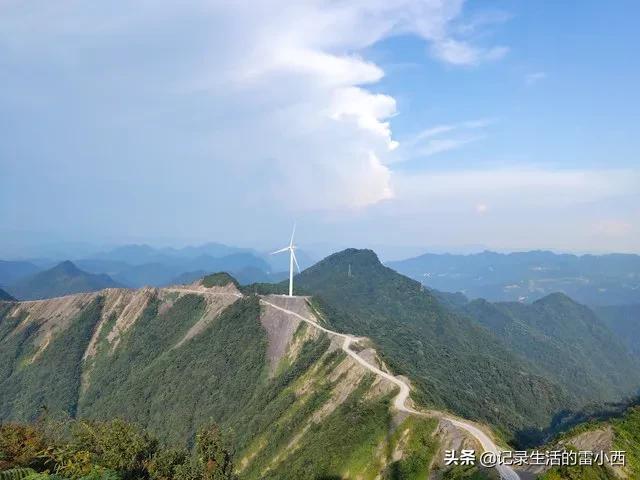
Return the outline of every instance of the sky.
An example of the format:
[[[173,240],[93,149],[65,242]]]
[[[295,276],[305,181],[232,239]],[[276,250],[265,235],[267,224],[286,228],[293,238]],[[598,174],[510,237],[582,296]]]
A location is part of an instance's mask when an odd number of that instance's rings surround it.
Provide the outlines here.
[[[640,4],[634,1],[605,2],[414,0],[235,0],[53,2],[28,0],[0,0],[0,257],[36,254],[39,246],[54,242],[83,245],[110,245],[136,242],[177,246],[213,241],[265,249],[287,241],[292,224],[297,223],[299,245],[372,246],[454,251],[487,248],[503,251],[541,249],[569,252],[640,252],[640,56],[640,35],[636,27]]]

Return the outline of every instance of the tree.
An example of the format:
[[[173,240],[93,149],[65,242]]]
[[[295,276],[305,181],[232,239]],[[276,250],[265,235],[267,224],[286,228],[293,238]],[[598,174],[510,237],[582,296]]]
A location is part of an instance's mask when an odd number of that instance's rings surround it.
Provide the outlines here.
[[[203,480],[227,480],[234,479],[233,469],[232,452],[225,444],[221,434],[220,429],[215,423],[200,430],[196,437],[196,453],[197,459],[202,468],[202,476]]]

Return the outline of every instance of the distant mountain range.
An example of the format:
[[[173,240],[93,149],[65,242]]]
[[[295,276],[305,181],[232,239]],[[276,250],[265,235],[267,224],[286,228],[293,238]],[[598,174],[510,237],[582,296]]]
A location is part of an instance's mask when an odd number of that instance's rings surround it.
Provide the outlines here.
[[[0,287],[4,287],[12,284],[26,277],[43,270],[32,263],[25,261],[6,261],[0,260]]]
[[[29,300],[49,298],[84,292],[92,292],[108,288],[122,287],[122,285],[112,279],[108,275],[102,274],[97,275],[88,273],[78,269],[71,261],[65,261],[52,268],[35,274],[21,280],[10,287],[10,291],[13,296],[22,300]]]
[[[438,254],[427,254],[405,260],[387,263],[389,267],[434,289],[452,292],[460,291],[470,298],[484,298],[491,301],[533,301],[555,292],[561,292],[581,303],[589,305],[607,305],[640,303],[640,256],[630,254],[584,255],[557,254],[546,251],[535,251],[505,254],[486,251],[481,253],[466,255]]]
[[[288,256],[273,256],[248,249],[229,246],[217,243],[208,243],[203,245],[187,247],[179,249],[169,248],[156,248],[146,245],[127,245],[72,261],[78,269],[91,274],[108,276],[123,287],[138,288],[145,286],[163,286],[182,283],[189,283],[210,273],[221,271],[231,272],[242,284],[258,282],[277,282],[288,276]],[[10,292],[15,290],[21,294],[27,293],[23,284],[30,276],[44,271],[47,265],[55,265],[59,263],[40,259],[36,262],[24,261],[0,261],[0,286]],[[302,251],[298,253],[298,260],[303,268],[311,265],[314,261]]]
[[[551,293],[560,292],[581,303],[593,306],[640,304],[640,256],[620,254],[579,256],[540,251],[505,254],[486,252],[468,255],[428,254],[401,261],[389,262],[387,266],[437,291],[462,292],[468,299],[483,298],[489,301],[518,301],[530,303]],[[242,284],[279,282],[288,275],[288,255],[272,255],[254,250],[215,243],[208,243],[203,245],[180,248],[155,248],[148,245],[126,245],[111,250],[72,260],[78,268],[92,274],[106,274],[119,284],[132,288],[147,286],[162,286],[193,281],[207,274],[219,271],[228,271]],[[0,261],[0,287],[9,292],[17,282],[58,262],[41,259],[35,261]],[[314,260],[302,250],[297,252],[298,260],[304,270],[314,264]]]

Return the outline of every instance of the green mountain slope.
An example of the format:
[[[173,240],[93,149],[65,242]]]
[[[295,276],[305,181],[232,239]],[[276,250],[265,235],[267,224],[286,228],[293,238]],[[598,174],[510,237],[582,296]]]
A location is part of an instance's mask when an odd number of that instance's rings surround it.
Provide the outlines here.
[[[78,269],[71,261],[65,261],[50,269],[26,278],[12,285],[9,289],[10,293],[20,300],[28,300],[49,298],[82,292],[92,292],[107,288],[116,288],[122,286],[106,275],[91,274]]]
[[[383,266],[372,251],[350,249],[330,256],[297,276],[297,285],[306,292],[314,295],[327,319],[336,329],[371,338],[394,372],[408,375],[416,386],[415,398],[430,405],[448,408],[463,416],[487,421],[510,433],[526,427],[545,425],[557,410],[572,404],[560,387],[532,372],[533,368],[508,350],[489,332],[465,317],[454,313],[443,307],[431,293],[420,288],[420,284]]]
[[[640,304],[634,304],[630,305],[619,305],[595,307],[593,309],[598,316],[618,337],[630,350],[636,356],[640,359]]]
[[[0,301],[14,301],[15,299],[15,298],[2,289],[0,289]]]
[[[627,349],[597,317],[590,309],[575,302],[563,294],[552,294],[531,304],[515,303],[500,303],[492,304],[483,300],[475,300],[462,307],[463,311],[496,334],[515,353],[527,359],[543,374],[564,386],[580,403],[613,401],[635,392],[640,386],[640,363],[629,354]]]
[[[561,447],[580,451],[587,450],[598,452],[623,451],[625,456],[625,466],[614,465],[574,466],[553,467],[540,476],[540,480],[615,480],[621,478],[635,479],[640,478],[640,399],[628,403],[626,408],[622,407],[619,412],[608,415],[606,419],[591,420],[576,426],[567,432],[562,433],[545,447],[550,450],[556,450]]]
[[[231,278],[221,273],[209,277],[198,286],[181,289],[108,290],[32,302],[0,304],[0,420],[33,421],[45,408],[52,413],[63,412],[84,419],[109,420],[117,417],[137,423],[169,445],[192,445],[197,428],[212,422],[219,424],[232,440],[241,479],[282,479],[319,478],[355,478],[372,479],[388,473],[390,468],[427,472],[438,443],[431,437],[438,423],[433,419],[408,422],[396,417],[391,402],[397,387],[373,376],[339,348],[340,342],[273,307],[261,304],[257,296],[240,296]],[[269,297],[270,301],[313,317],[304,299]],[[418,440],[430,448],[417,453]],[[400,423],[403,435],[392,435]]]

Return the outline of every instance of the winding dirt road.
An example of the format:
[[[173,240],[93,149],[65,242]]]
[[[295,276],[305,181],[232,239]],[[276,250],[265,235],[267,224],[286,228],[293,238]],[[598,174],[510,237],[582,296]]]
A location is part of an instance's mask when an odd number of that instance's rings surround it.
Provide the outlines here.
[[[472,424],[463,420],[452,417],[441,412],[424,412],[418,411],[406,405],[410,392],[410,387],[406,382],[378,368],[361,357],[350,348],[352,343],[357,343],[362,338],[329,330],[316,322],[297,313],[274,304],[262,298],[262,303],[289,315],[293,316],[332,336],[343,339],[342,350],[366,369],[398,386],[400,390],[394,400],[394,406],[397,410],[411,414],[428,417],[435,417],[448,422],[472,435],[480,444],[484,451],[490,452],[497,456],[500,450],[487,434]],[[499,464],[496,468],[502,480],[520,480],[519,475],[509,466]]]
[[[435,418],[448,422],[458,428],[466,431],[478,441],[485,452],[490,452],[497,456],[501,451],[489,436],[479,428],[469,422],[462,420],[441,412],[421,412],[406,405],[410,392],[410,387],[408,383],[380,369],[376,366],[366,361],[350,348],[352,344],[363,339],[358,337],[333,331],[324,327],[313,320],[288,309],[281,307],[261,298],[260,302],[286,314],[291,315],[332,336],[343,339],[342,350],[366,369],[398,386],[400,390],[394,399],[394,407],[399,411],[421,416]],[[201,289],[173,287],[166,290],[209,295],[233,295],[240,298],[243,296],[240,292],[213,292]],[[520,480],[519,476],[509,465],[497,465],[496,468],[502,480]]]

